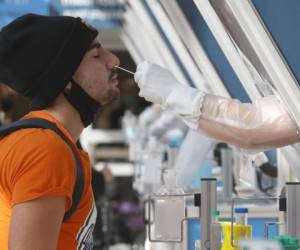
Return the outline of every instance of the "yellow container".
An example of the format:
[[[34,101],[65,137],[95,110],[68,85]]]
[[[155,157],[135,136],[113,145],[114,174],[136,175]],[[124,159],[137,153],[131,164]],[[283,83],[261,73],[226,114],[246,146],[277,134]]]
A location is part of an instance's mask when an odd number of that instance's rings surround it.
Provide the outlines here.
[[[234,245],[237,245],[239,240],[244,239],[251,239],[252,237],[252,226],[250,225],[243,225],[234,223],[233,225],[234,239]],[[236,247],[232,247],[231,242],[231,222],[221,222],[223,236],[222,247],[221,249],[224,250],[240,250],[240,248]]]

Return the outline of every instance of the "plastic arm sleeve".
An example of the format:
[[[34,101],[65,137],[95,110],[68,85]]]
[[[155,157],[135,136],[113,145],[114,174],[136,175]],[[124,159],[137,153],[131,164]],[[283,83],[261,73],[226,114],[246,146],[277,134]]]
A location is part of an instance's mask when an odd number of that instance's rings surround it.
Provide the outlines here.
[[[237,100],[229,99],[207,94],[203,99],[200,118],[198,122],[198,130],[202,131],[213,138],[223,141],[248,150],[263,150],[271,148],[279,147],[299,142],[298,128],[293,120],[282,104],[273,96],[266,97],[259,100],[252,104],[246,103],[241,103]]]
[[[298,127],[284,107],[274,96],[268,96],[257,101],[252,104],[246,103],[241,103],[235,100],[207,94],[202,91],[186,86],[181,86],[174,89],[168,97],[166,101],[166,108],[180,115],[187,125],[194,130],[198,130],[215,139],[226,142],[241,148],[249,150],[262,150],[279,147],[295,143],[300,141],[298,133]]]

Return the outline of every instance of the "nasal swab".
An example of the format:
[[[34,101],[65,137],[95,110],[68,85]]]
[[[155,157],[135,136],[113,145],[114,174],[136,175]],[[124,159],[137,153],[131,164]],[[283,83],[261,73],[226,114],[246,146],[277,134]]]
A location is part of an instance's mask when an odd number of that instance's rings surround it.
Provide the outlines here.
[[[133,75],[135,74],[135,73],[126,69],[119,66],[115,66],[115,68],[122,70]]]

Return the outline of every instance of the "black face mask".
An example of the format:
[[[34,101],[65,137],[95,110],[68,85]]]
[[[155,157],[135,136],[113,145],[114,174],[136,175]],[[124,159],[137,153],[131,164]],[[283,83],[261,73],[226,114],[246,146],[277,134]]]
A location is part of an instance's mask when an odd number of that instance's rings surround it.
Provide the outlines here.
[[[85,127],[86,127],[92,123],[95,115],[102,105],[99,103],[87,94],[74,80],[75,79],[71,79],[72,87],[70,92],[68,93],[64,92],[64,95],[66,98],[75,109],[79,112],[81,120],[84,126]]]

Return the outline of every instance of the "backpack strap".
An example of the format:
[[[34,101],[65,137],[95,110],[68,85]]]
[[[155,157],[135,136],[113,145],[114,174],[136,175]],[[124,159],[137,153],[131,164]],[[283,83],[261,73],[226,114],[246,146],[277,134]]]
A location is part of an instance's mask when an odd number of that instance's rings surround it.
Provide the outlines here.
[[[0,127],[0,136],[4,136],[9,134],[20,129],[31,128],[38,128],[49,129],[55,132],[64,140],[71,150],[75,159],[76,163],[76,179],[72,196],[72,205],[68,211],[64,215],[64,221],[66,221],[75,211],[80,201],[83,192],[84,184],[84,177],[83,170],[80,158],[73,144],[61,130],[53,123],[47,120],[40,118],[30,118],[32,119],[20,120],[15,122],[11,124],[5,125]]]

